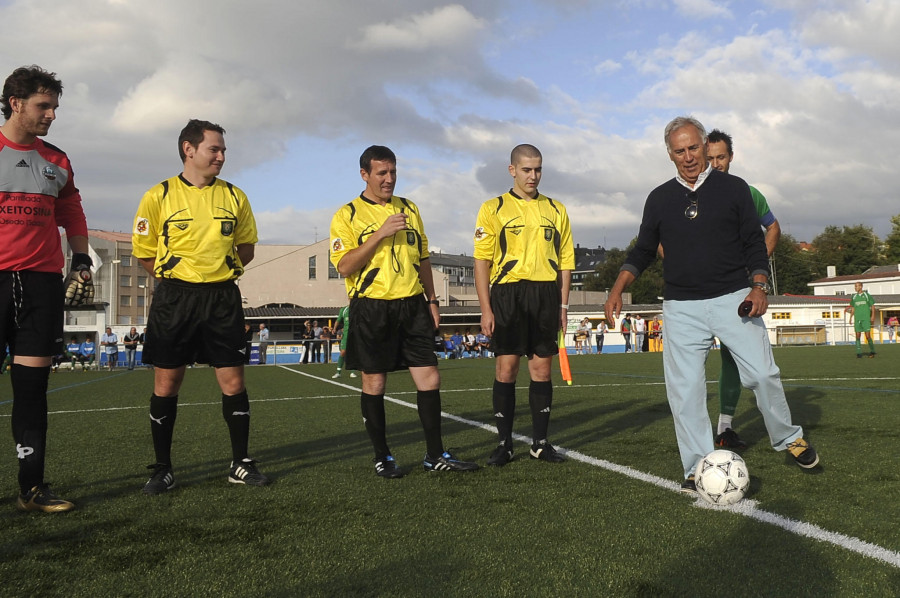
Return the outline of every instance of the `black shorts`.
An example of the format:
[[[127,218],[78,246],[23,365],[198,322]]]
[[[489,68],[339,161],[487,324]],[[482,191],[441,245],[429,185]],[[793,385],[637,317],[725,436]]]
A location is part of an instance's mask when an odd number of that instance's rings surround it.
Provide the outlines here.
[[[353,335],[347,335],[346,370],[357,370],[367,373],[384,373],[414,367],[438,366],[434,348],[434,322],[428,305],[423,294],[410,298],[387,300],[360,298],[350,300],[350,311],[353,315]]]
[[[240,291],[236,284],[230,281],[220,283],[200,284],[164,279],[157,285],[149,313],[146,339],[141,361],[167,370],[194,363],[206,363],[215,367],[233,367],[245,364],[244,319]]]
[[[47,357],[61,353],[63,340],[64,288],[62,274],[28,271],[2,271],[0,275],[0,352],[8,342],[11,354],[35,357]]]
[[[491,341],[491,350],[497,355],[536,355],[540,357],[549,357],[558,353],[558,337],[560,322],[561,292],[556,281],[543,282],[523,281],[521,282],[494,285],[491,289],[490,303],[494,316],[494,331]]]

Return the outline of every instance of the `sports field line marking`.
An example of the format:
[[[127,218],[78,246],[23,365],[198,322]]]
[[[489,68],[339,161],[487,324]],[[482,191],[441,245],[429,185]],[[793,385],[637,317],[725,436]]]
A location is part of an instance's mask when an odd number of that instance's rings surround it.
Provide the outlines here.
[[[857,538],[826,530],[818,526],[765,511],[757,508],[758,502],[748,498],[735,505],[724,507],[709,505],[698,498],[694,503],[695,507],[721,511],[728,511],[779,527],[791,533],[831,544],[849,551],[884,562],[900,569],[900,552],[895,552]],[[568,458],[624,475],[636,480],[649,483],[666,490],[680,492],[679,484],[663,478],[558,446]],[[288,397],[251,400],[251,403],[351,397],[359,392],[360,388],[326,378],[322,378],[283,366],[279,366],[288,371],[353,391],[354,395],[323,395],[300,397]],[[47,415],[73,414],[135,410],[144,410],[149,407],[145,404],[133,406],[55,411]],[[492,434],[496,432],[494,426],[441,411],[443,417],[466,425],[484,430]],[[415,404],[385,395],[385,400],[406,408],[417,409]],[[179,406],[197,406],[220,405],[220,401],[196,403],[180,403]],[[531,438],[515,433],[513,439],[530,446]],[[474,390],[489,391],[489,387],[484,389],[448,390],[442,392],[470,392]],[[393,393],[414,395],[415,391]],[[0,418],[12,416],[9,414],[0,414]]]
[[[773,525],[791,533],[831,544],[867,557],[882,561],[900,569],[900,552],[895,552],[857,538],[826,530],[818,526],[765,511],[757,507],[757,501],[746,499],[728,507],[712,506],[698,497],[693,504],[698,507],[730,512],[748,517],[757,521]],[[633,479],[649,483],[673,492],[680,492],[680,485],[672,481],[639,471],[632,468],[589,456],[576,451],[562,449],[568,458],[624,475]],[[490,432],[497,433],[494,426],[441,411],[441,415],[445,418]],[[345,388],[359,390],[352,386],[284,367],[288,371]],[[417,405],[385,395],[385,400],[408,408],[417,409]],[[514,439],[529,445],[532,440],[524,435],[514,434]]]

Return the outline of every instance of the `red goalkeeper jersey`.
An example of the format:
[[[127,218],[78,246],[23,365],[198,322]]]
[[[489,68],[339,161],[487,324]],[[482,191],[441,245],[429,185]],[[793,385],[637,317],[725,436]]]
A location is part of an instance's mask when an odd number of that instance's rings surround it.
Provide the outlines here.
[[[72,167],[65,153],[54,146],[38,139],[32,144],[25,146],[11,142],[0,133],[0,271],[20,271],[61,272],[64,266],[64,259],[58,227],[64,227],[68,236],[87,236],[88,232],[79,191],[74,185]]]

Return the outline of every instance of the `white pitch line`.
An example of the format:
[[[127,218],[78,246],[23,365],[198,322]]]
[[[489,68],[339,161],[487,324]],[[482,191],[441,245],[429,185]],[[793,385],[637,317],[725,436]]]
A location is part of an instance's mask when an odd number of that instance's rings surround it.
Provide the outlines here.
[[[785,517],[759,509],[755,500],[745,499],[734,505],[726,506],[712,506],[697,497],[693,505],[699,508],[730,512],[781,528],[791,533],[831,544],[849,551],[884,562],[900,569],[900,553],[879,546],[854,537],[826,530],[816,525]],[[680,492],[680,485],[672,481],[608,461],[589,456],[576,451],[557,446],[568,458],[623,475],[674,492]],[[90,413],[148,409],[147,405],[122,407],[53,411],[47,415]],[[442,417],[492,433],[496,431],[494,426],[441,411]],[[323,378],[284,366],[278,366],[287,371],[359,393],[359,388],[327,378]],[[353,395],[321,395],[302,397],[288,397],[251,400],[251,403],[317,399],[322,398],[346,398]],[[385,400],[404,407],[418,409],[415,404],[385,395]],[[219,401],[199,403],[180,403],[179,406],[221,405]],[[514,439],[525,444],[530,444],[531,438],[514,433]],[[467,391],[489,391],[487,387]],[[415,390],[393,394],[415,394]],[[0,414],[0,417],[10,417],[10,414]],[[619,386],[615,385],[588,385],[593,386]],[[441,392],[457,392],[452,389]]]
[[[813,524],[795,520],[759,509],[757,501],[745,499],[734,505],[726,506],[711,506],[698,497],[693,504],[698,507],[731,512],[751,518],[760,522],[770,524],[795,534],[831,544],[849,551],[884,562],[900,569],[900,552],[895,552],[854,537],[826,530]],[[672,492],[680,492],[680,484],[624,466],[569,450],[562,451],[568,458],[624,475],[633,479],[649,483]],[[441,415],[445,418],[494,433],[496,427],[441,411]],[[324,382],[355,390],[358,388],[284,367],[285,370],[299,374]],[[417,405],[385,395],[385,400],[408,408],[417,409]],[[531,444],[531,439],[514,433],[514,439],[527,444]]]

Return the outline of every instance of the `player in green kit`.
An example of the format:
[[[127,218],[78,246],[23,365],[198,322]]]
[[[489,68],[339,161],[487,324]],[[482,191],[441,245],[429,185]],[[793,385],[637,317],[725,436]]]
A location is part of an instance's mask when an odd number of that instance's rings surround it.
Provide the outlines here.
[[[850,312],[851,316],[850,318],[854,325],[856,340],[856,353],[857,358],[862,358],[861,334],[865,334],[869,348],[869,358],[875,358],[875,353],[874,346],[871,334],[871,329],[875,318],[874,299],[868,292],[863,290],[862,282],[858,282],[854,284],[855,294],[851,297],[849,306],[845,308],[845,312]]]
[[[738,369],[730,352],[724,344],[720,352],[722,361],[719,383],[720,412],[715,440],[716,447],[735,449],[746,448],[746,444],[731,427],[742,388]],[[771,256],[778,242],[781,232],[780,225],[769,207],[765,197],[755,187],[749,186],[761,227],[765,229],[765,242],[767,255]],[[725,173],[729,172],[730,164],[734,158],[732,139],[727,133],[715,129],[708,134],[708,157],[713,168]],[[772,293],[767,290],[767,295]]]
[[[342,331],[341,335],[339,357],[336,373],[331,377],[334,379],[340,378],[342,374],[342,370],[344,366],[347,341],[349,335],[350,317],[350,309],[348,304],[340,309],[334,328],[335,333],[338,331]],[[355,378],[356,374],[351,372],[349,377]]]

